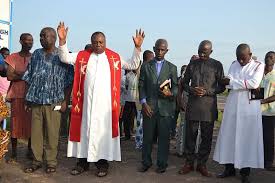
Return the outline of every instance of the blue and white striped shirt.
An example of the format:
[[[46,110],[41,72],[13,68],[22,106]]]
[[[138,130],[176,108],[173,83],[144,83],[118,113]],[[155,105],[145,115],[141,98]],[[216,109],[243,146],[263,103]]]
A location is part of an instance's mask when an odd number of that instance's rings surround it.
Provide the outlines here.
[[[42,48],[34,51],[32,55],[31,60],[28,66],[27,70],[22,78],[28,83],[29,87],[26,96],[26,100],[33,103],[40,104],[52,104],[60,102],[64,99],[64,89],[70,85],[72,85],[73,78],[74,74],[74,70],[73,66],[62,63],[58,55],[57,49],[55,49],[53,53],[48,54],[44,52]]]

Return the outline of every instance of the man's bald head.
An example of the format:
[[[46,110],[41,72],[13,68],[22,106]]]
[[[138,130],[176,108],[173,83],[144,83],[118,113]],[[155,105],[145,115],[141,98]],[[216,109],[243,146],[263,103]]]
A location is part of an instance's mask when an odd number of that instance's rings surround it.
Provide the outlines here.
[[[208,40],[205,40],[201,42],[199,46],[199,49],[205,47],[206,47],[212,50],[212,42]]]
[[[248,44],[243,43],[239,45],[238,46],[236,50],[236,53],[237,55],[241,53],[246,51],[250,52],[250,48]]]
[[[95,39],[96,36],[103,36],[104,38],[105,39],[106,39],[105,34],[103,32],[97,31],[98,32],[94,32],[91,37],[91,40]]]
[[[55,29],[51,27],[46,27],[42,29],[40,33],[40,42],[43,48],[45,48],[47,50],[53,49],[55,47],[55,43],[57,38],[57,35]]]
[[[167,40],[163,39],[158,39],[155,43],[155,47],[159,46],[157,45],[162,45],[162,44],[166,45],[166,48],[168,48],[168,44]]]
[[[250,61],[252,54],[250,50],[250,48],[248,44],[243,43],[239,45],[238,46],[236,50],[236,55],[237,59],[241,66],[247,65],[246,64]]]
[[[212,42],[208,40],[206,40],[202,41],[199,45],[198,52],[198,54],[201,60],[205,61],[209,59],[210,57],[211,52],[212,54]]]
[[[155,53],[155,59],[159,61],[164,60],[164,57],[165,55],[168,51],[168,44],[167,40],[163,39],[158,39],[155,43],[155,47],[154,45],[153,49]]]

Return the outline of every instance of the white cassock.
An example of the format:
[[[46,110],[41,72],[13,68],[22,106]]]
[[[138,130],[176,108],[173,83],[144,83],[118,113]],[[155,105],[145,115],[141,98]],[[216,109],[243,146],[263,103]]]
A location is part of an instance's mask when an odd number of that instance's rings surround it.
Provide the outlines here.
[[[241,66],[237,60],[233,62],[229,70],[228,78],[230,78],[230,84],[227,88],[231,89],[227,98],[223,115],[223,118],[216,144],[214,155],[213,159],[221,164],[227,164],[229,163],[234,164],[235,168],[241,169],[246,167],[257,168],[264,168],[263,138],[261,107],[260,100],[249,100],[249,89],[254,89],[258,88],[263,77],[264,69],[264,64],[251,59],[247,65]]]
[[[81,131],[80,142],[68,141],[67,157],[87,158],[87,162],[96,162],[101,159],[104,159],[110,161],[121,161],[120,136],[112,139],[112,119],[111,84],[110,69],[107,57],[105,53],[99,54],[92,53],[89,59],[86,70],[86,77],[84,83],[84,95],[83,110],[81,126]],[[132,70],[138,68],[139,64],[141,60],[140,51],[135,48],[130,62],[128,63],[121,58],[121,66],[123,69]],[[63,45],[58,48],[60,58],[62,62],[74,65],[78,53],[69,53],[68,50],[67,45]]]

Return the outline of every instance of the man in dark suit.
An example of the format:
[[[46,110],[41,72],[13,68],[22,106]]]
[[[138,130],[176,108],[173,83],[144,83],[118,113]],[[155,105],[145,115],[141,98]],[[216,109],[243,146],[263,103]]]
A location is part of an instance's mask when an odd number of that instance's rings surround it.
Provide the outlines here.
[[[155,58],[151,61],[142,65],[140,77],[139,82],[139,94],[142,105],[142,110],[144,118],[143,127],[143,134],[142,165],[139,169],[140,172],[145,172],[152,166],[152,162],[151,155],[155,129],[157,129],[158,138],[157,167],[156,173],[163,173],[166,171],[169,149],[169,136],[170,124],[173,116],[175,112],[175,98],[177,94],[177,67],[163,58],[168,51],[168,45],[167,41],[163,39],[160,39],[156,41],[154,49],[155,54]],[[170,80],[170,87],[159,88],[160,86],[165,80]]]
[[[199,58],[196,59],[196,57],[192,58],[186,70],[184,77],[182,81],[183,89],[190,94],[189,95],[186,112],[186,121],[187,119],[186,128],[186,162],[182,169],[178,172],[181,174],[186,174],[194,170],[194,162],[197,158],[197,166],[196,171],[200,172],[204,176],[208,177],[211,176],[206,167],[206,163],[208,159],[211,149],[212,137],[214,125],[214,121],[217,120],[218,115],[217,104],[217,94],[221,93],[225,90],[225,86],[221,82],[224,76],[223,66],[220,62],[209,57],[212,52],[212,44],[209,40],[205,40],[200,43],[198,51]],[[198,155],[196,158],[195,151],[196,142],[199,126],[201,130],[201,143],[198,151]]]

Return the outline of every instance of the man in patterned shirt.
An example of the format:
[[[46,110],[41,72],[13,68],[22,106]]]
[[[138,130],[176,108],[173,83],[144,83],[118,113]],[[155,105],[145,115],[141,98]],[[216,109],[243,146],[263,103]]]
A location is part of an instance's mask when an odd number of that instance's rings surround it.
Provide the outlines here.
[[[61,62],[57,52],[57,48],[55,46],[56,39],[57,37],[56,32],[53,28],[48,27],[41,29],[40,37],[40,41],[42,48],[35,50],[31,58],[31,61],[26,72],[22,78],[28,83],[28,90],[26,96],[26,100],[32,111],[32,126],[31,137],[32,141],[31,143],[34,159],[31,166],[25,169],[25,173],[31,173],[42,167],[43,158],[43,146],[45,151],[44,156],[47,164],[46,173],[52,173],[56,171],[57,159],[56,161],[61,116],[61,112],[66,111],[68,100],[69,102],[69,89],[73,79],[73,68],[68,65]]]

